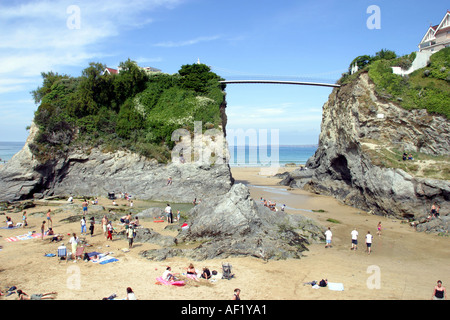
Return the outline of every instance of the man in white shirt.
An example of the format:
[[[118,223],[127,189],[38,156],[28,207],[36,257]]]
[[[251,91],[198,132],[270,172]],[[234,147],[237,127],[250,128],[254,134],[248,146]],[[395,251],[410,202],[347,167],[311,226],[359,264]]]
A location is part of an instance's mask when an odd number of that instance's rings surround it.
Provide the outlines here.
[[[357,250],[357,242],[358,232],[355,227],[354,229],[351,233],[352,243],[351,250]]]
[[[370,233],[370,232],[369,230],[366,236],[366,241],[367,251],[369,255],[371,252],[371,246],[373,238],[373,237]]]
[[[325,248],[331,247],[332,235],[332,233],[329,226],[328,229],[325,233],[326,239],[326,243]]]
[[[165,211],[167,218],[168,223],[173,223],[173,219],[172,208],[171,209],[170,204],[167,204],[167,208],[166,206]]]

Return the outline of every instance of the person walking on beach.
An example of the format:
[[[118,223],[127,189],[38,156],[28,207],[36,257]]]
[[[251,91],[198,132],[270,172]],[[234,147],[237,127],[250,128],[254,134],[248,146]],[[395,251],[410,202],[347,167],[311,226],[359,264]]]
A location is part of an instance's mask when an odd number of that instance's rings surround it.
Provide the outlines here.
[[[438,280],[436,285],[433,291],[432,298],[432,300],[445,300],[447,299],[447,295],[445,287],[442,286],[442,281],[440,280]]]
[[[95,217],[91,217],[90,222],[90,236],[93,237],[94,229],[95,221]]]
[[[84,215],[81,219],[80,223],[81,225],[81,235],[86,234],[86,219]]]
[[[133,245],[133,241],[135,236],[135,231],[133,226],[131,223],[128,225],[127,232],[126,230],[127,237],[129,244],[129,248],[131,249]]]
[[[49,224],[49,228],[50,227],[53,227],[52,223],[51,214],[51,209],[49,209],[46,215],[47,217],[47,222],[48,220],[51,224],[51,226]]]
[[[366,251],[369,255],[371,252],[371,248],[373,237],[370,233],[370,232],[369,230],[366,236],[366,245],[367,249]]]
[[[112,235],[113,229],[111,221],[108,221],[107,228],[108,235],[107,236],[106,240],[108,240],[108,239],[112,241]]]
[[[46,220],[42,221],[41,228],[41,238],[43,241],[45,230],[45,225],[46,221],[44,221]]]
[[[381,236],[381,232],[382,226],[381,225],[381,221],[380,221],[377,226],[377,235],[380,236]]]
[[[326,239],[326,243],[325,248],[331,247],[332,235],[332,233],[329,226],[327,230],[325,233]]]
[[[357,242],[358,232],[355,227],[354,229],[351,233],[352,242],[351,249],[352,250],[357,250]]]

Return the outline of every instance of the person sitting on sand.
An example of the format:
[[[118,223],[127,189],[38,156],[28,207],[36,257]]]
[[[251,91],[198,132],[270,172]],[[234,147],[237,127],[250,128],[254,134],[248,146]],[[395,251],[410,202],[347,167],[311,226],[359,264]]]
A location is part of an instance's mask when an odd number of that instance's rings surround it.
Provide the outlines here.
[[[186,267],[186,272],[188,277],[191,279],[198,281],[199,281],[197,277],[197,273],[195,269],[195,268],[191,262],[188,267],[187,269]]]
[[[137,299],[131,287],[128,287],[127,290],[127,296],[126,300],[137,300]]]
[[[53,292],[41,294],[33,294],[30,296],[21,290],[17,290],[17,291],[19,298],[19,300],[38,300],[51,299],[55,299],[54,295],[58,294],[56,293],[58,292]]]
[[[211,278],[211,274],[210,270],[206,267],[204,267],[202,271],[201,278],[208,280]]]
[[[175,278],[171,271],[171,267],[169,265],[164,272],[162,276],[163,280],[170,281],[174,281],[175,279]]]

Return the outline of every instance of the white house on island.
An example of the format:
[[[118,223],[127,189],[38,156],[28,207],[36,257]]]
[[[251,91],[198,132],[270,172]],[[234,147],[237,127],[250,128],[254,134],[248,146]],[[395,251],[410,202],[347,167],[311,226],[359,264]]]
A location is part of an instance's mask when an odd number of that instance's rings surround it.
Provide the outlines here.
[[[445,15],[440,24],[434,26],[430,26],[425,35],[422,39],[419,45],[419,52],[425,51],[436,52],[446,47],[450,47],[450,11],[448,10]]]
[[[120,72],[120,67],[117,69],[106,67],[102,74],[103,75],[108,74],[112,75],[119,74]],[[158,73],[162,72],[161,70],[156,68],[150,67],[139,67],[143,70],[150,74]]]
[[[430,59],[431,55],[437,52],[446,47],[450,47],[450,12],[448,9],[445,15],[440,24],[434,26],[430,26],[425,35],[418,46],[420,51],[416,52],[416,57],[411,66],[408,70],[404,70],[400,67],[392,67],[394,74],[402,75],[402,76],[410,74],[416,70],[426,67]]]

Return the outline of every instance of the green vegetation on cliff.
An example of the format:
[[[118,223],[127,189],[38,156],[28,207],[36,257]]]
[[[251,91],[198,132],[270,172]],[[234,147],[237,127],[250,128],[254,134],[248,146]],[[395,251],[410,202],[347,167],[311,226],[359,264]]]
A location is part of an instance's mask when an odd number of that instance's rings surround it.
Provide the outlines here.
[[[171,136],[174,130],[183,128],[193,132],[194,121],[202,121],[204,129],[219,128],[221,124],[220,108],[225,102],[224,86],[219,83],[220,77],[211,71],[209,67],[203,64],[183,65],[178,73],[171,75],[162,73],[148,74],[133,61],[128,60],[120,64],[120,74],[103,74],[106,66],[99,63],[90,63],[89,67],[84,69],[80,77],[73,77],[50,72],[42,74],[44,84],[31,93],[39,106],[35,114],[34,122],[39,128],[39,133],[30,147],[33,153],[41,162],[64,155],[70,148],[79,146],[88,147],[100,146],[107,151],[126,149],[165,163],[170,159],[170,151],[174,145]]]
[[[370,56],[366,55],[357,57],[352,61],[351,65],[357,64],[360,69],[358,73],[351,75],[346,74],[339,81],[341,85],[349,82],[356,78],[359,72],[368,72],[370,79],[374,82],[376,89],[378,95],[394,102],[398,104],[405,109],[409,110],[416,109],[426,109],[428,112],[442,115],[450,119],[450,48],[445,48],[436,53],[431,56],[430,61],[427,67],[417,70],[407,76],[396,75],[392,71],[392,66],[399,66],[407,70],[411,65],[415,57],[415,53],[398,58],[394,51],[382,50],[374,56]]]

